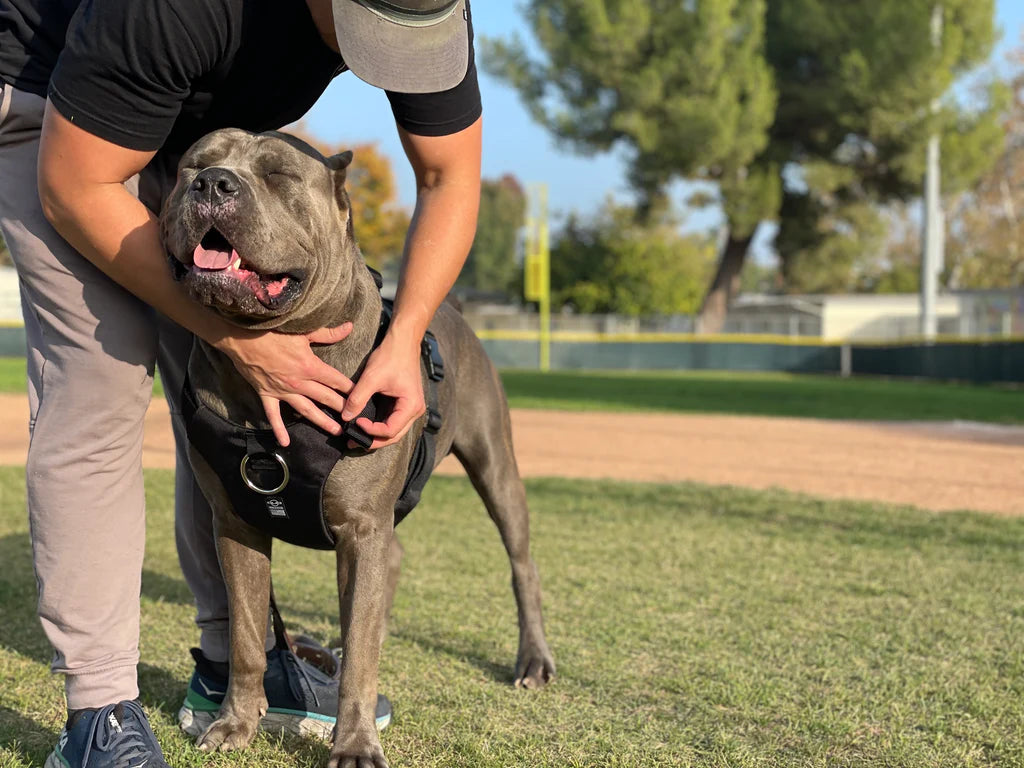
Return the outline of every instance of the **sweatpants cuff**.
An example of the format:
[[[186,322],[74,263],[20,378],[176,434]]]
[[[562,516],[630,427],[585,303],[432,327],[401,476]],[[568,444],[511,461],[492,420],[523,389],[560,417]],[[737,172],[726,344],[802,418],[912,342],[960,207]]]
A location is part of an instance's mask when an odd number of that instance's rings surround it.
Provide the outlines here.
[[[98,708],[121,701],[138,699],[139,695],[136,663],[81,673],[65,672],[65,690],[68,710],[74,710],[88,708]]]
[[[229,632],[225,630],[219,630],[203,628],[200,635],[200,650],[207,659],[214,662],[229,663],[230,649]],[[276,641],[272,629],[268,627],[265,643],[265,649],[268,653],[275,647]]]

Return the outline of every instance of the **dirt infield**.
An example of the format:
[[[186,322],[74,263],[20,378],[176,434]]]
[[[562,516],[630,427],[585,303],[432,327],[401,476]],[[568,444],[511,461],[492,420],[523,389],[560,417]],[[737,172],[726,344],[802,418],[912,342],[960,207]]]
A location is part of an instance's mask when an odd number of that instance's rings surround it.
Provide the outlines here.
[[[514,435],[519,466],[524,476],[557,476],[670,482],[685,480],[762,489],[776,487],[824,497],[903,503],[938,511],[967,509],[1011,515],[1024,514],[1024,428],[969,424],[881,423],[731,416],[589,413],[533,410],[513,410]],[[0,394],[0,464],[23,464],[26,456],[28,408],[24,396]],[[143,460],[146,467],[173,467],[173,444],[165,400],[154,399],[147,416]],[[449,456],[439,470],[446,475],[462,473],[457,461]]]

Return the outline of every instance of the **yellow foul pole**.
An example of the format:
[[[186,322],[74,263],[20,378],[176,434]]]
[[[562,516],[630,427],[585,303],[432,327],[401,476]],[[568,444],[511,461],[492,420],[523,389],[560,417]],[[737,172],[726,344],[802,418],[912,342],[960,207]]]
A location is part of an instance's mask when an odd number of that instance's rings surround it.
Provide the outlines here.
[[[526,221],[525,286],[525,298],[529,301],[537,301],[539,306],[539,354],[540,370],[550,371],[550,248],[547,209],[547,184],[532,185]]]

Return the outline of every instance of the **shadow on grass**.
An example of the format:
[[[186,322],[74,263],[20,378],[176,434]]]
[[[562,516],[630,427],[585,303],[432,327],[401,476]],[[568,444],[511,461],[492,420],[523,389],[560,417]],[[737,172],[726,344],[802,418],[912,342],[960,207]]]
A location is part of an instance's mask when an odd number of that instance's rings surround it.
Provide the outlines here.
[[[8,750],[23,759],[26,764],[34,766],[42,766],[57,741],[58,731],[42,725],[26,717],[22,713],[5,706],[0,706],[0,748]]]
[[[728,486],[707,486],[687,483],[665,484],[591,481],[584,497],[600,498],[616,511],[605,514],[605,524],[614,525],[624,518],[663,519],[669,526],[686,525],[688,520],[713,519],[734,521],[783,535],[799,537],[825,535],[852,543],[875,545],[888,549],[910,547],[926,544],[969,550],[1002,551],[1012,554],[1024,551],[1024,518],[1014,519],[974,512],[935,513],[911,507],[887,507],[882,511],[874,503],[824,500],[782,490],[757,491]],[[581,497],[580,481],[566,482],[556,478],[534,478],[527,481],[528,493],[544,494],[547,509],[559,509],[562,520],[577,519],[589,528],[602,523],[593,522],[591,510],[578,502]]]
[[[491,658],[480,655],[464,648],[459,648],[453,643],[448,643],[425,637],[407,629],[396,629],[391,634],[393,638],[398,639],[412,643],[435,654],[444,655],[459,661],[465,662],[478,669],[488,678],[496,682],[511,686],[514,681],[514,665],[498,663]]]

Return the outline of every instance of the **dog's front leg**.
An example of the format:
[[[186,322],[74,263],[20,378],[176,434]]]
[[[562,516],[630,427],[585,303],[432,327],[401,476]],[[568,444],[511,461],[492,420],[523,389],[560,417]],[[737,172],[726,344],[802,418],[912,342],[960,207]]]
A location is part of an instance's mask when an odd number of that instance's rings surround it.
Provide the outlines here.
[[[218,718],[196,742],[203,751],[242,749],[251,742],[267,706],[263,683],[266,666],[265,642],[269,608],[271,539],[230,515],[218,514],[216,520],[218,554],[228,593],[229,610],[230,672],[227,693]]]
[[[386,515],[360,515],[358,519],[340,526],[337,532],[337,564],[343,646],[337,723],[328,768],[388,768],[375,725],[380,639],[385,620],[387,586],[389,563],[388,554],[394,527]]]

